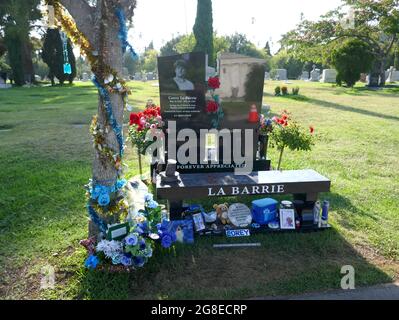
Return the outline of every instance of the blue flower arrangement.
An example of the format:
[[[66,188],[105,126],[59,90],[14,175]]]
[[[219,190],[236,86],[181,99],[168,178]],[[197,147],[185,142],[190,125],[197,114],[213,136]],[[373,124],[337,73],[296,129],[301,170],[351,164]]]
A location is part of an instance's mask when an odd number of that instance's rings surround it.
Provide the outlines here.
[[[107,261],[111,261],[113,265],[121,265],[127,268],[142,268],[148,261],[152,257],[156,242],[160,243],[161,247],[166,248],[170,248],[176,241],[176,235],[169,231],[170,221],[161,218],[161,209],[158,203],[154,199],[152,194],[146,194],[144,198],[145,202],[145,210],[129,222],[130,226],[128,234],[121,241],[111,240],[102,240],[95,246],[95,250],[91,251],[89,256],[85,262],[85,266],[90,269],[95,269],[101,263]],[[112,187],[106,187],[98,185],[91,189],[91,197],[97,197],[99,204],[103,200],[100,200],[102,196],[108,195],[107,191],[114,188],[116,190],[123,187],[126,181],[119,181]],[[106,235],[107,229],[107,225],[96,213],[92,207],[88,204],[88,209],[92,220],[99,225],[101,231]]]

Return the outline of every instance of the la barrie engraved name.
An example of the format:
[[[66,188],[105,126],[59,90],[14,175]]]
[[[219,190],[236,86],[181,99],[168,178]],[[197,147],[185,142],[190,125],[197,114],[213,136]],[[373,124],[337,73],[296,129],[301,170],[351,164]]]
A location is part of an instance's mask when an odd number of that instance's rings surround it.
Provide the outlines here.
[[[274,184],[272,185],[245,186],[219,187],[208,187],[208,196],[224,196],[245,195],[253,195],[274,194],[285,193],[285,184]]]

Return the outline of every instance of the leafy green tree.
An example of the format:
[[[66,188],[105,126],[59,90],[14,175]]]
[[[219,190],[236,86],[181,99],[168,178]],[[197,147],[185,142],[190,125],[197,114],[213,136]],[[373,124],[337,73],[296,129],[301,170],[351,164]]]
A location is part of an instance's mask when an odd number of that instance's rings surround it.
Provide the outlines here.
[[[184,53],[195,51],[196,42],[195,37],[193,33],[189,34],[182,37],[181,37],[179,42],[177,43],[175,47],[177,51],[179,54]]]
[[[355,12],[353,24],[344,23],[345,13],[341,7],[335,10],[329,12],[316,22],[304,20],[293,30],[284,35],[281,41],[282,46],[286,49],[295,53],[298,57],[304,61],[312,60],[321,63],[327,63],[334,48],[346,39],[358,39],[367,43],[370,47],[375,58],[370,75],[370,86],[385,85],[385,72],[387,60],[399,35],[399,0],[343,0],[344,3],[352,6]]]
[[[147,72],[153,72],[156,70],[157,66],[157,59],[158,53],[156,50],[152,49],[146,51],[143,56],[142,69]]]
[[[276,55],[271,58],[271,68],[274,69],[285,69],[287,70],[287,74],[289,79],[297,79],[300,75],[303,69],[304,65],[304,63],[290,54],[285,50],[280,50]]]
[[[160,56],[168,56],[175,55],[179,54],[179,53],[176,48],[176,46],[181,40],[181,39],[186,36],[181,35],[173,38],[167,42],[161,47],[160,52]]]
[[[259,49],[249,40],[247,38],[244,34],[236,33],[235,34],[227,37],[227,41],[228,41],[230,45],[228,51],[234,53],[241,54],[257,58],[263,58],[263,60],[266,56],[266,52],[264,50],[260,49]]]
[[[129,75],[133,75],[141,70],[141,59],[134,59],[130,53],[128,52],[127,51],[124,55],[123,60],[123,67],[127,69],[129,74]]]
[[[41,18],[41,14],[38,8],[41,0],[26,0],[22,1],[14,0],[1,0],[0,5],[0,24],[3,28],[5,44],[7,48],[10,65],[12,69],[13,79],[16,85],[23,85],[26,80],[34,83],[34,72],[31,51],[32,49],[29,37],[29,33],[32,28],[35,21]]]
[[[55,84],[54,77],[56,77],[61,85],[67,80],[72,83],[76,75],[76,62],[71,43],[69,38],[67,42],[68,62],[71,64],[72,72],[70,75],[64,73],[64,61],[63,44],[61,38],[59,29],[53,29],[49,28],[44,38],[42,52],[42,57],[44,62],[48,65],[49,69],[49,73],[48,75],[53,86]]]
[[[337,81],[340,85],[342,81],[346,83],[348,87],[353,87],[360,78],[360,74],[367,72],[371,69],[374,58],[372,51],[367,43],[357,39],[350,39],[345,41],[342,45],[336,46],[333,50],[331,56],[331,62],[337,71]]]
[[[215,64],[214,54],[213,33],[212,0],[198,0],[197,5],[197,14],[193,30],[196,42],[195,46],[194,51],[198,51],[205,52],[208,56],[209,65],[214,66]]]

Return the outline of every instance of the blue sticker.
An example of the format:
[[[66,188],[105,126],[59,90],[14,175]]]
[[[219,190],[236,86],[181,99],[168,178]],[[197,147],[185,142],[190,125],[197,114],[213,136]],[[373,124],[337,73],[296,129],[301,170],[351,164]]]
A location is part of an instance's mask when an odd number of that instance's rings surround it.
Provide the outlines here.
[[[230,238],[237,237],[248,237],[250,236],[250,232],[249,229],[240,229],[238,230],[226,230],[226,236]]]

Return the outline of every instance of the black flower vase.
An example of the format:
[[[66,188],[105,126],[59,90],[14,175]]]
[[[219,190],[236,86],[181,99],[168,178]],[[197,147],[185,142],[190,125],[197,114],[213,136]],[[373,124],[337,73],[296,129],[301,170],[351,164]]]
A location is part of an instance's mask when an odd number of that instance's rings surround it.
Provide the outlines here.
[[[269,136],[264,134],[260,134],[259,137],[259,155],[261,160],[265,160],[266,159],[267,151],[268,142]]]

